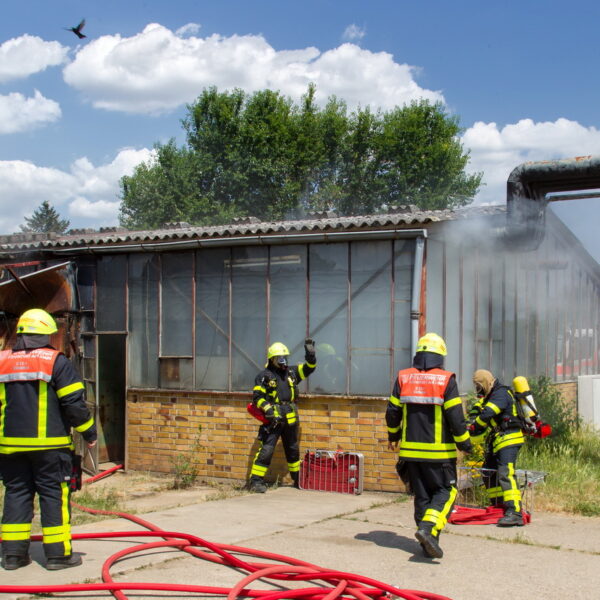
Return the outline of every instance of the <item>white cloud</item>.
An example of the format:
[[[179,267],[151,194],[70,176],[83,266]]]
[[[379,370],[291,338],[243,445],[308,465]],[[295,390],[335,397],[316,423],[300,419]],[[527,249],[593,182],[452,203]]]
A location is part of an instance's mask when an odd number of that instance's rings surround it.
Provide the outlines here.
[[[183,37],[187,35],[192,35],[198,33],[202,27],[198,24],[194,23],[189,23],[176,30],[175,34],[180,37]]]
[[[354,24],[350,24],[344,31],[342,37],[343,40],[351,42],[353,41],[360,40],[364,37],[366,33],[365,29],[358,26]]]
[[[462,138],[464,148],[472,150],[469,171],[482,171],[484,175],[483,180],[485,184],[476,198],[476,203],[503,204],[506,199],[506,182],[512,170],[524,162],[562,159],[591,154],[600,155],[600,131],[593,127],[586,127],[576,122],[560,117],[554,122],[535,122],[531,119],[524,119],[500,128],[493,122],[488,123],[478,122],[466,130]]]
[[[8,40],[0,45],[0,82],[25,78],[33,74],[44,70],[48,67],[60,65],[66,61],[68,48],[55,41],[47,42],[38,37],[26,35]]]
[[[0,134],[9,134],[33,129],[58,120],[61,116],[61,110],[59,104],[52,100],[45,98],[38,90],[34,90],[34,96],[28,98],[19,93],[13,93],[6,95],[0,95]]]
[[[100,166],[95,166],[85,157],[75,161],[68,172],[53,168],[43,167],[24,161],[0,161],[0,232],[7,233],[19,231],[20,227],[41,203],[46,200],[58,211],[62,218],[67,218],[72,228],[109,226],[118,224],[119,195],[119,181],[122,176],[131,174],[136,165],[153,157],[153,150],[122,149],[111,162]]]
[[[305,91],[309,82],[316,82],[319,101],[324,102],[329,95],[335,94],[347,100],[350,107],[370,105],[386,109],[420,98],[444,102],[440,92],[423,89],[415,82],[415,68],[408,65],[396,63],[390,53],[366,51],[353,44],[345,44],[324,53],[313,47],[289,51],[277,51],[261,36],[252,35],[224,37],[217,35],[201,38],[192,36],[184,38],[158,24],[150,24],[140,33],[126,39],[119,35],[101,36],[79,49],[73,62],[64,68],[64,80],[79,91],[97,108],[134,113],[164,113],[195,100],[206,86],[216,85],[220,90],[238,87],[250,92],[270,87],[297,100]]]

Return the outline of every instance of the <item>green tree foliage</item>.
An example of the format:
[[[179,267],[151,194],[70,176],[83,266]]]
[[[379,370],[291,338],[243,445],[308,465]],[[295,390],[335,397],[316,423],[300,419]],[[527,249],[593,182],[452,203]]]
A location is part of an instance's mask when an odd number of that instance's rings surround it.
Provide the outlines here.
[[[25,219],[25,225],[20,226],[22,232],[46,233],[53,232],[60,234],[64,233],[68,229],[70,222],[65,219],[61,219],[59,213],[50,205],[48,201],[43,201],[41,205],[34,211],[31,217]]]
[[[349,113],[344,102],[332,96],[322,109],[315,103],[315,87],[311,85],[298,105],[274,91],[265,90],[249,95],[240,90],[219,93],[215,87],[206,90],[189,109],[182,123],[187,137],[185,146],[178,148],[173,141],[155,146],[155,156],[150,162],[139,165],[134,173],[121,181],[121,224],[131,228],[154,228],[171,221],[183,221],[204,225],[228,222],[235,216],[256,216],[262,220],[292,218],[308,211],[335,210],[340,216],[382,212],[397,204],[413,204],[424,209],[452,208],[468,204],[479,189],[482,174],[466,175],[465,170],[470,157],[460,144],[458,119],[446,114],[442,105],[421,101],[387,112],[373,112],[367,108]]]

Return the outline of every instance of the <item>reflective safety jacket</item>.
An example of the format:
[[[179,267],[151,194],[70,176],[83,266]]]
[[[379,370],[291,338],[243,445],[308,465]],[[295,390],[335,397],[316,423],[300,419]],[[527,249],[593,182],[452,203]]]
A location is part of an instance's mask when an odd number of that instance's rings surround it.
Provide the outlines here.
[[[84,398],[84,385],[71,364],[63,354],[50,347],[46,347],[17,351],[7,350],[0,352],[0,453],[7,454],[17,452],[63,448],[73,448],[71,426],[80,432],[88,442],[96,439],[96,427]]]
[[[423,370],[413,367],[399,371],[386,411],[386,421],[389,441],[399,441],[399,458],[408,461],[446,462],[457,458],[457,448],[467,452],[471,450],[471,444],[465,421],[461,399],[459,396],[454,374],[439,368]]]
[[[313,354],[310,359],[299,365],[291,366],[286,369],[275,369],[270,364],[256,376],[253,391],[253,403],[269,418],[275,417],[284,419],[288,425],[296,425],[299,421],[296,403],[298,396],[298,384],[316,370],[316,359]]]
[[[479,403],[475,405],[480,411],[474,420],[474,426],[472,434],[472,438],[480,438],[488,432],[492,436],[489,442],[494,453],[508,446],[521,446],[525,441],[517,411],[516,401],[509,387],[502,385],[497,379],[488,395]]]

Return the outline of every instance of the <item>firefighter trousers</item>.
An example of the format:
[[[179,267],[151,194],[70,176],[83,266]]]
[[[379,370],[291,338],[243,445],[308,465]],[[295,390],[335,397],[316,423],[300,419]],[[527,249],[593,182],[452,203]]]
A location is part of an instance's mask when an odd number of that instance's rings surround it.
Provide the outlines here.
[[[69,484],[72,468],[71,450],[66,449],[17,452],[10,454],[0,454],[0,471],[5,489],[4,505],[1,525],[2,551],[3,556],[26,556],[29,552],[31,528],[34,512],[34,496],[38,493],[43,540],[43,548],[47,558],[68,556],[72,554],[71,543],[70,516],[70,488]]]
[[[483,466],[483,480],[491,506],[503,507],[504,511],[522,513],[522,500],[516,477],[516,462],[521,445],[512,445],[502,448],[494,453],[489,446],[486,450]]]
[[[299,428],[297,424],[291,425],[285,423],[281,423],[274,427],[268,424],[260,426],[258,434],[259,447],[252,464],[251,473],[251,481],[262,480],[265,476],[271,463],[277,442],[281,438],[289,472],[295,482],[297,481],[300,467],[300,463],[298,433]]]
[[[446,524],[455,502],[457,493],[456,482],[456,461],[440,462],[422,462],[406,461],[408,476],[414,497],[414,518],[418,528],[423,529],[438,537],[440,533]]]

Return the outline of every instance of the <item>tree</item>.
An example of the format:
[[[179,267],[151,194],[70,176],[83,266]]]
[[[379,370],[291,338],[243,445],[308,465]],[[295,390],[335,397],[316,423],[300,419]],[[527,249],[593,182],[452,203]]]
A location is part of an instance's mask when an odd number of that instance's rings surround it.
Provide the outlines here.
[[[48,233],[53,232],[60,234],[64,233],[68,229],[70,222],[65,219],[61,219],[59,213],[50,205],[48,201],[43,201],[41,205],[34,211],[31,217],[25,219],[26,224],[20,226],[22,232]]]
[[[139,165],[132,175],[121,180],[121,223],[128,227],[158,227],[169,221],[183,220],[195,224],[221,224],[236,216],[252,215],[264,220],[293,218],[309,211],[332,209],[342,216],[381,212],[397,204],[413,204],[424,209],[452,208],[470,203],[481,183],[481,174],[466,174],[469,157],[460,144],[458,118],[446,114],[442,105],[421,101],[386,112],[360,108],[349,114],[344,101],[331,96],[323,109],[315,103],[315,86],[310,84],[299,105],[271,90],[262,90],[249,95],[240,90],[219,93],[214,87],[208,89],[190,106],[182,123],[186,136],[186,145],[178,149],[172,139],[168,144],[155,146],[156,156],[150,163]]]

